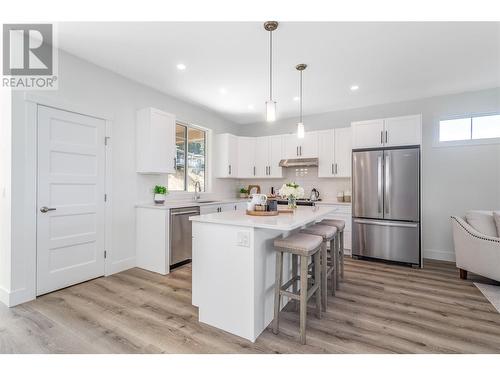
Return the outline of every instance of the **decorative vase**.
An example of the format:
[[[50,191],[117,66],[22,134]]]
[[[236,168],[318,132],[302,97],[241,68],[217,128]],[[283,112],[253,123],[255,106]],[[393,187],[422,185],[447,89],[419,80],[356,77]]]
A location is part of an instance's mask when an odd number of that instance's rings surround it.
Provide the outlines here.
[[[297,206],[296,197],[292,196],[288,196],[288,208],[293,209],[297,208]]]
[[[164,204],[166,196],[165,194],[155,194],[154,197],[154,203],[157,204]]]

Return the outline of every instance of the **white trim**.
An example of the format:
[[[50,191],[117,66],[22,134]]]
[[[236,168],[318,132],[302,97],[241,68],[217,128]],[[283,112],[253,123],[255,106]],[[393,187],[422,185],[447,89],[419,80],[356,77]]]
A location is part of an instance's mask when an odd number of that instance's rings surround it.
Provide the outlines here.
[[[10,293],[5,289],[1,286],[0,287],[0,302],[7,306],[7,307],[11,307],[9,305],[9,301]]]
[[[113,203],[112,189],[112,121],[106,119],[105,130],[106,143],[105,150],[105,193],[107,198],[105,202],[105,245],[106,257],[104,261],[105,268],[104,275],[108,276],[112,274],[111,260],[113,252],[112,239],[112,201]]]
[[[423,252],[423,257],[427,259],[440,260],[455,262],[455,253],[453,252],[441,250],[431,249],[425,249]]]
[[[114,262],[108,262],[110,263],[108,268],[109,272],[109,275],[124,271],[128,269],[136,267],[136,256],[131,257],[127,258]]]

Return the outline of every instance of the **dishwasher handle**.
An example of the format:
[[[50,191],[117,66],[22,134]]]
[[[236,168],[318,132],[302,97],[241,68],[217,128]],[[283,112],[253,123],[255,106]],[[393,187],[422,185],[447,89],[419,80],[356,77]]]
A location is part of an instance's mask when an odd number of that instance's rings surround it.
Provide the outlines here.
[[[173,212],[172,211],[171,216],[186,215],[191,214],[195,214],[199,215],[201,213],[198,211],[182,211],[178,212]]]

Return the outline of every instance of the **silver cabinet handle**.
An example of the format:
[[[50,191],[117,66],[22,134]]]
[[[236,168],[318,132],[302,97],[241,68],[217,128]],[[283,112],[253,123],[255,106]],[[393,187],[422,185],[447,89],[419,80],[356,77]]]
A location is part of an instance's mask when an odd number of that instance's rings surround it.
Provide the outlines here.
[[[383,140],[383,133],[385,132],[381,131],[380,134],[380,143],[383,144],[384,143]]]
[[[302,147],[301,145],[299,149],[300,151],[300,156],[302,156]]]
[[[174,157],[173,160],[173,165],[175,171],[176,169],[176,157]]]
[[[378,213],[382,213],[382,180],[383,176],[382,175],[382,156],[378,156],[378,168],[377,185],[377,189],[378,209]]]
[[[299,150],[298,152],[299,147],[297,145],[296,150],[296,156],[299,156]]]
[[[334,163],[332,163],[331,166],[331,172],[333,176],[334,173]]]
[[[256,173],[256,168],[254,165],[253,170],[253,174],[255,177]]]
[[[391,181],[390,166],[391,161],[390,156],[386,155],[385,158],[385,164],[384,168],[385,176],[385,195],[384,200],[385,210],[386,214],[389,214],[390,210],[389,201],[391,185]]]
[[[55,208],[51,208],[44,206],[40,208],[40,210],[42,213],[46,213],[50,211],[54,211],[57,209]]]
[[[385,143],[388,143],[388,132],[386,129],[385,134]]]
[[[229,165],[228,168],[229,175],[231,175],[231,165]]]
[[[376,220],[358,219],[354,219],[353,222],[357,224],[364,224],[381,226],[398,227],[414,228],[418,227],[418,223],[405,223],[401,222],[381,221]]]
[[[335,173],[337,176],[338,172],[338,165],[339,164],[335,163]]]

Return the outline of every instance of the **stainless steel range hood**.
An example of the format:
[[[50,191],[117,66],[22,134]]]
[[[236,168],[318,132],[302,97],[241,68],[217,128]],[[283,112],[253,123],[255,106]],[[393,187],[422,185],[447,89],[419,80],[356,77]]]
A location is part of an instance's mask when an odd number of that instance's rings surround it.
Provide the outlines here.
[[[284,159],[280,161],[279,166],[282,167],[317,167],[318,165],[318,158],[302,158],[298,159]]]

